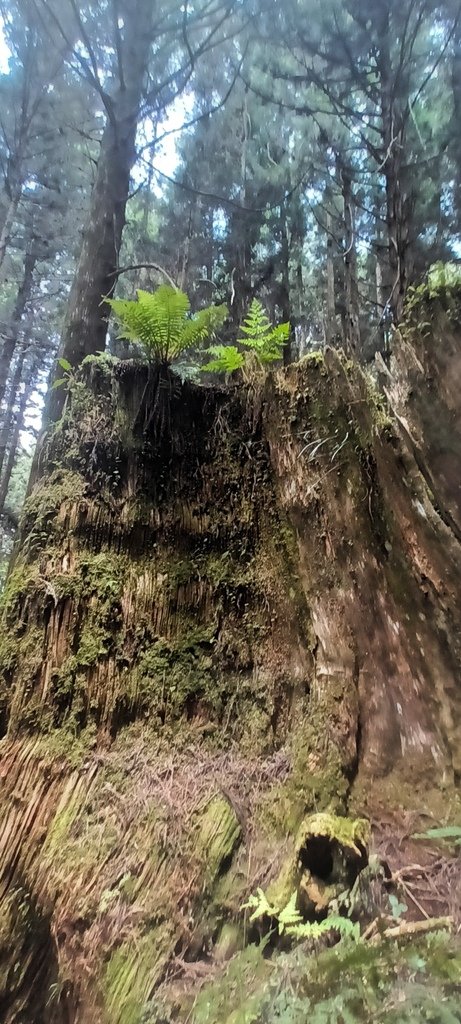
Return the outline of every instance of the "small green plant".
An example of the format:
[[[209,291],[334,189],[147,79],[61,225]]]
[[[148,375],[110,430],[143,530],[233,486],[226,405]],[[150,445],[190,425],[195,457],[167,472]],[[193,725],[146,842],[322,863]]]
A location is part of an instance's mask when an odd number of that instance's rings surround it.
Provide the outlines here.
[[[149,360],[162,365],[168,365],[176,359],[186,350],[208,342],[225,321],[228,312],[226,305],[212,306],[190,316],[190,302],[186,293],[167,285],[162,285],[153,293],[137,289],[137,300],[115,299],[107,300],[113,311],[120,326],[118,337],[140,344]]]
[[[55,380],[52,385],[53,390],[63,386],[68,389],[73,378],[73,369],[69,361],[64,358],[58,358],[57,363],[59,367],[63,370],[63,376]]]
[[[361,935],[358,923],[354,923],[349,919],[336,914],[328,916],[320,922],[305,922],[296,906],[297,900],[297,891],[293,892],[288,902],[281,910],[270,904],[263,890],[259,888],[256,893],[250,896],[248,902],[241,909],[251,909],[250,923],[265,916],[277,920],[279,934],[300,939],[312,938],[316,939],[329,932],[336,931],[340,933],[342,937],[350,937],[357,941]]]
[[[435,841],[447,841],[456,846],[461,846],[461,826],[446,826],[448,827],[432,828],[422,833],[415,833],[412,838],[421,839],[427,839]]]
[[[235,345],[216,345],[209,348],[208,353],[214,357],[210,362],[204,365],[201,369],[211,372],[230,373],[251,363],[251,358],[260,367],[282,358],[283,347],[289,338],[290,330],[290,323],[286,322],[274,327],[270,322],[260,302],[254,298],[251,304],[249,311],[241,327],[241,335],[237,340],[238,345],[242,346],[243,352]]]

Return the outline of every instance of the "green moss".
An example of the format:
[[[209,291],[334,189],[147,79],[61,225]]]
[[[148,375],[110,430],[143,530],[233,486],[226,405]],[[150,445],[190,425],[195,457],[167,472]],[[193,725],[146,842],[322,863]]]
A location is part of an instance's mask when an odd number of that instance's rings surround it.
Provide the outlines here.
[[[287,905],[294,891],[307,893],[306,880],[309,885],[312,876],[304,867],[300,856],[302,849],[307,849],[310,840],[320,837],[341,848],[349,851],[360,861],[362,854],[368,847],[370,836],[370,825],[365,819],[353,819],[328,813],[317,813],[304,819],[299,828],[295,839],[293,852],[286,860],[277,878],[269,887],[267,895],[270,903],[281,910]],[[335,876],[334,857],[332,864],[332,877],[322,896],[326,904],[329,894],[331,898],[338,895],[337,888],[339,882],[339,889],[344,888],[344,879]]]
[[[169,954],[172,941],[170,927],[166,925],[158,925],[133,942],[125,942],[112,952],[106,966],[104,982],[104,1000],[107,1024],[142,1024],[143,1015],[155,985],[164,967]]]
[[[20,526],[26,548],[29,552],[38,548],[42,548],[47,544],[49,537],[59,532],[62,521],[59,514],[66,503],[71,507],[85,494],[86,486],[85,480],[81,474],[70,470],[62,469],[57,469],[47,477],[39,480],[26,500],[21,515]]]
[[[241,827],[232,806],[227,799],[220,795],[216,795],[207,805],[200,818],[195,846],[198,853],[204,860],[206,867],[207,883],[211,885],[232,857],[241,838]]]

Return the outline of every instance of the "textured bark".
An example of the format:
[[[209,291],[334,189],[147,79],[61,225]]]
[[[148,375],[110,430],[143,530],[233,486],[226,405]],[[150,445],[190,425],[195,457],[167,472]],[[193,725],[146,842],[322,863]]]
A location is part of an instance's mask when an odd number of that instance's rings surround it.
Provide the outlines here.
[[[411,268],[410,251],[410,228],[413,209],[413,195],[405,163],[406,127],[408,116],[408,68],[400,67],[398,71],[392,69],[391,51],[393,27],[388,3],[383,3],[380,19],[380,48],[377,60],[381,97],[382,136],[384,156],[382,166],[386,184],[386,202],[390,277],[388,292],[395,323],[399,323],[402,317]],[[395,85],[397,77],[399,81],[398,94]],[[405,101],[399,101],[399,96],[403,96]]]
[[[460,761],[461,550],[451,486],[460,479],[461,439],[454,429],[450,463],[439,464],[431,453],[445,413],[452,419],[450,374],[461,366],[461,329],[443,306],[433,312],[434,330],[428,339],[395,338],[400,379],[419,372],[418,387],[430,395],[422,354],[439,370],[441,392],[437,423],[412,406],[411,391],[389,376],[389,391],[398,390],[398,417],[387,412],[362,371],[329,350],[268,377],[262,392],[242,386],[229,391],[152,377],[141,365],[97,359],[86,364],[67,401],[63,420],[49,435],[23,514],[18,548],[4,597],[0,849],[2,907],[15,924],[4,941],[2,1009],[4,1022],[124,1024],[139,1019],[175,957],[187,962],[220,959],[230,926],[238,944],[246,941],[240,906],[257,885],[275,881],[297,859],[296,832],[307,812],[402,807],[446,818],[455,812]],[[19,888],[30,930],[23,926],[16,907]],[[417,445],[409,424],[419,414],[420,438]],[[441,350],[450,316],[450,345]]]
[[[342,187],[344,207],[345,243],[344,266],[345,294],[345,345],[346,351],[358,355],[361,349],[359,311],[359,298],[357,266],[356,243],[354,221],[354,200],[352,190],[352,176],[349,168],[341,164],[339,169]]]
[[[93,186],[89,214],[83,237],[82,248],[70,295],[59,355],[75,367],[88,355],[105,349],[109,308],[101,299],[111,297],[115,288],[119,254],[125,219],[125,211],[130,189],[130,173],[136,157],[135,140],[152,39],[154,7],[148,0],[136,0],[126,26],[124,79],[119,83],[116,93],[110,98],[108,115],[102,137],[95,181]],[[62,409],[63,397],[58,389],[48,396],[48,417],[56,421]]]
[[[335,286],[333,251],[334,242],[332,231],[332,218],[331,213],[327,212],[327,247],[326,270],[326,340],[328,345],[334,345],[336,341],[336,319]]]
[[[0,354],[0,403],[3,400],[11,364],[16,348],[23,316],[32,291],[34,270],[37,262],[37,257],[34,251],[26,252],[22,279],[19,285],[14,307],[9,325],[2,338],[2,346]]]

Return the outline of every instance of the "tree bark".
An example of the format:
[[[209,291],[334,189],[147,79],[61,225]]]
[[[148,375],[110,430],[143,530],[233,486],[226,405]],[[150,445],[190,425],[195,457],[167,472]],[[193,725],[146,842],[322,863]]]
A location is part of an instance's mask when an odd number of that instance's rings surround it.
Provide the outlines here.
[[[0,356],[0,403],[3,402],[10,367],[16,348],[23,316],[33,288],[34,272],[37,261],[37,256],[33,249],[26,253],[24,261],[23,275],[19,286],[13,311],[9,325],[3,335],[3,341]]]
[[[393,312],[394,322],[398,324],[402,316],[410,269],[410,220],[412,204],[411,190],[406,179],[405,164],[406,122],[406,107],[408,100],[406,88],[407,71],[399,68],[400,83],[399,92],[407,97],[406,102],[399,101],[395,94],[391,52],[392,25],[388,0],[383,3],[380,21],[380,48],[377,58],[377,64],[380,84],[383,151],[382,169],[386,184],[386,202],[389,251],[389,301]]]
[[[104,350],[110,309],[104,298],[113,296],[127,202],[130,189],[130,173],[136,157],[135,143],[141,102],[143,95],[152,37],[153,21],[153,6],[150,0],[136,0],[127,20],[124,50],[125,57],[124,78],[111,98],[101,142],[97,169],[79,262],[71,290],[59,353],[73,366],[77,366],[87,355]],[[50,419],[56,419],[62,410],[63,396],[56,390],[49,394],[47,413]]]
[[[24,363],[29,343],[30,332],[24,338],[17,359],[9,389],[8,399],[5,408],[0,433],[0,478],[2,473],[5,456],[10,440],[10,436],[12,428],[14,411],[17,401],[19,389],[22,380]]]
[[[356,355],[360,354],[361,345],[359,311],[359,299],[356,246],[354,218],[354,201],[352,189],[352,178],[350,169],[340,162],[339,170],[342,188],[344,209],[345,242],[344,265],[345,302],[345,329],[346,335],[345,340],[346,350]]]
[[[325,333],[327,345],[335,346],[337,333],[336,324],[335,282],[334,267],[334,256],[333,219],[329,210],[327,216],[326,257],[326,314]]]
[[[0,234],[0,270],[3,264],[10,239],[13,225],[21,197],[21,190],[16,188],[8,198],[5,207],[4,217],[1,219]]]
[[[434,306],[414,313],[433,324],[433,337],[398,338],[397,414],[384,412],[359,367],[332,351],[270,374],[259,393],[252,385],[226,389],[168,380],[168,430],[160,433],[148,394],[149,371],[138,364],[94,361],[79,371],[59,428],[50,432],[22,514],[21,533],[4,597],[1,678],[0,906],[8,926],[0,980],[0,1003],[6,1024],[30,1019],[49,1024],[121,1024],[142,1018],[158,986],[181,957],[188,966],[218,963],[223,928],[235,925],[239,945],[247,940],[241,908],[262,878],[264,890],[292,856],[305,814],[327,810],[407,811],[405,829],[421,810],[444,821],[461,772],[461,535],[460,518],[461,416],[454,418],[461,366],[461,328]],[[411,387],[417,372],[420,400],[416,409]],[[62,980],[57,1008],[48,998]],[[441,384],[432,415],[434,375]]]

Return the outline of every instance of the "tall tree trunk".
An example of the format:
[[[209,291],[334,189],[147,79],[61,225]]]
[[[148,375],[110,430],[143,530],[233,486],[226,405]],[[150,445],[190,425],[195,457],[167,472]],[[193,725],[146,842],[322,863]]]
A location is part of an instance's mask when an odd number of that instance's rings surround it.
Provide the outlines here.
[[[330,210],[327,214],[326,267],[326,312],[325,329],[326,343],[332,347],[336,341],[336,322],[335,289],[334,256],[333,220]]]
[[[389,9],[389,4],[386,0],[382,6],[380,22],[380,34],[381,44],[377,62],[380,84],[383,152],[382,170],[385,177],[390,279],[389,284],[389,300],[396,324],[401,320],[409,276],[409,257],[410,217],[412,202],[410,190],[407,186],[404,164],[405,136],[406,119],[404,113],[405,105],[396,100],[392,69],[391,50],[392,27]],[[400,93],[406,95],[403,79],[408,73],[401,69],[400,80]]]
[[[109,111],[102,137],[96,175],[80,257],[70,294],[59,354],[73,366],[77,365],[89,354],[104,350],[106,341],[109,307],[103,298],[113,295],[130,184],[130,173],[136,157],[135,141],[152,37],[153,6],[151,0],[136,0],[127,23],[124,50],[126,56],[124,78],[110,102]],[[51,392],[48,402],[48,415],[52,420],[59,416],[63,403],[63,395],[56,390]]]
[[[359,314],[359,300],[355,230],[354,219],[354,200],[352,190],[352,179],[350,169],[342,164],[340,168],[340,176],[342,186],[344,209],[345,242],[344,265],[345,304],[345,338],[346,350],[356,354],[360,353],[361,344]]]
[[[461,28],[458,23],[453,43],[453,50],[451,62],[451,81],[453,104],[452,135],[452,148],[453,156],[456,168],[455,178],[454,201],[455,208],[458,220],[458,231],[460,230],[461,224],[461,143],[459,127],[461,123]]]
[[[279,291],[279,305],[283,322],[291,322],[290,283],[289,271],[290,249],[290,243],[287,219],[287,214],[286,205],[282,203],[280,209],[280,224],[281,240],[280,257],[281,279]],[[292,330],[290,330],[290,334],[283,348],[283,359],[284,365],[288,365],[292,360]]]
[[[16,188],[9,196],[5,205],[4,210],[3,217],[0,217],[0,268],[2,267],[11,235],[11,233],[21,196],[21,188]]]
[[[17,401],[19,389],[22,380],[24,363],[28,345],[28,338],[23,340],[20,351],[17,358],[15,367],[9,390],[8,398],[5,409],[0,434],[0,477],[2,472],[6,452],[10,439],[14,416],[14,411]]]
[[[3,514],[12,472],[14,467],[19,445],[20,436],[24,426],[25,414],[30,401],[35,384],[36,377],[37,363],[33,364],[28,375],[28,381],[20,398],[14,421],[10,426],[13,426],[12,432],[9,439],[8,451],[8,455],[0,483],[0,516]]]
[[[8,377],[11,364],[16,348],[20,329],[21,321],[32,291],[34,270],[36,265],[37,259],[36,253],[32,249],[25,256],[22,280],[19,285],[15,304],[9,326],[4,335],[2,347],[0,353],[0,403],[3,401]]]

